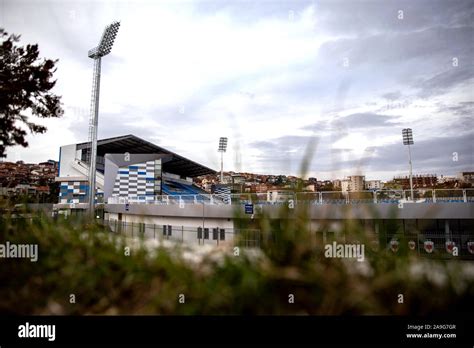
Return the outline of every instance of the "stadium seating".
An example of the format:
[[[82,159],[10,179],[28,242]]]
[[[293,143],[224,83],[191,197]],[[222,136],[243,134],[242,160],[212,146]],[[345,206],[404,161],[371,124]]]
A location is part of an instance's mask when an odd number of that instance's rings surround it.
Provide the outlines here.
[[[184,183],[168,179],[162,182],[162,190],[163,194],[171,196],[181,196],[181,200],[182,199],[186,201],[192,200],[193,202],[195,198],[199,201],[205,200],[207,201],[210,199],[202,195],[206,195],[209,194],[205,191],[192,184],[184,184]]]

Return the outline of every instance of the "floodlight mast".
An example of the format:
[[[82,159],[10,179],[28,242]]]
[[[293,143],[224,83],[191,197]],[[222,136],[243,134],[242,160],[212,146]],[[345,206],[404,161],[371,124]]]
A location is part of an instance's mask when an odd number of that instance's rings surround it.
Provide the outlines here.
[[[220,182],[222,185],[223,181],[223,156],[224,152],[226,152],[228,138],[226,137],[221,137],[219,141],[219,145],[218,152],[221,152],[221,167]]]
[[[414,201],[413,185],[412,174],[412,169],[411,150],[410,145],[414,145],[412,130],[411,128],[407,128],[402,130],[403,142],[403,144],[408,146],[409,162],[409,176],[410,186],[411,200]]]
[[[105,28],[98,46],[92,49],[88,53],[88,57],[94,60],[94,64],[93,85],[91,103],[91,114],[89,126],[89,141],[91,148],[90,147],[89,166],[89,174],[88,181],[89,185],[88,200],[88,207],[90,216],[94,218],[95,212],[94,206],[95,204],[96,180],[97,143],[98,119],[100,85],[101,65],[101,58],[110,53],[120,25],[120,22],[113,22]]]

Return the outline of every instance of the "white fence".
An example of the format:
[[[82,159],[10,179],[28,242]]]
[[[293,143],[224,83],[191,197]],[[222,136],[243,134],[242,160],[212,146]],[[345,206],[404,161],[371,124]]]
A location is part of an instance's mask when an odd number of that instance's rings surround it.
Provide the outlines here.
[[[176,204],[194,204],[217,205],[242,204],[249,203],[264,205],[267,204],[286,204],[289,202],[295,204],[363,204],[369,203],[382,204],[397,204],[410,202],[417,203],[451,203],[455,202],[474,203],[474,189],[442,189],[426,190],[415,190],[412,198],[410,190],[383,190],[348,192],[335,191],[319,192],[288,192],[270,195],[266,193],[217,194],[173,195],[165,195],[155,196],[151,195],[143,196],[119,196],[109,197],[107,203],[110,204],[161,204],[165,205]]]

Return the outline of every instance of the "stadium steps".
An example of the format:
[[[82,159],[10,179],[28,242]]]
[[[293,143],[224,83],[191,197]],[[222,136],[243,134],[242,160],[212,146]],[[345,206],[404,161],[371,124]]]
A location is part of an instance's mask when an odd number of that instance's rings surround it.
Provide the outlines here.
[[[86,177],[90,176],[89,175],[89,165],[86,163],[78,159],[75,159],[71,164],[73,168]],[[104,188],[104,177],[102,173],[98,171],[96,171],[96,184],[99,189],[103,190]]]

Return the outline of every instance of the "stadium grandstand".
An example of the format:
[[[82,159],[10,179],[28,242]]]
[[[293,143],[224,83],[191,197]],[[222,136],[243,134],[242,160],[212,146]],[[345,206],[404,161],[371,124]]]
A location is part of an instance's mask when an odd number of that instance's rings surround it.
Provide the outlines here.
[[[263,236],[258,228],[260,216],[266,216],[278,222],[282,206],[286,205],[290,210],[297,206],[307,207],[310,219],[309,228],[315,236],[325,242],[343,234],[347,224],[354,220],[359,221],[368,234],[387,246],[398,243],[402,235],[410,241],[411,245],[419,254],[443,257],[452,257],[453,246],[459,247],[459,258],[474,259],[473,218],[474,190],[464,189],[422,191],[416,188],[414,199],[409,201],[406,190],[379,190],[364,192],[302,192],[232,193],[229,185],[219,183],[212,186],[212,192],[206,192],[193,183],[193,178],[203,175],[216,174],[214,170],[133,135],[117,137],[99,140],[97,147],[97,181],[96,210],[113,232],[134,236],[140,235],[146,238],[163,239],[180,242],[216,245],[223,243],[242,243],[247,246],[258,246]],[[90,143],[80,143],[60,147],[59,174],[55,181],[60,182],[59,203],[55,205],[56,212],[66,215],[79,213],[87,208],[89,157]]]
[[[166,149],[149,142],[133,135],[115,137],[99,140],[97,144],[97,203],[109,198],[118,196],[133,199],[147,200],[157,196],[178,196],[189,197],[196,194],[200,200],[207,192],[193,184],[193,178],[202,175],[215,173],[215,171]],[[90,143],[78,143],[60,147],[59,164],[59,173],[56,181],[60,182],[59,209],[64,204],[77,204],[76,208],[86,208],[88,190],[88,178],[90,151]]]

